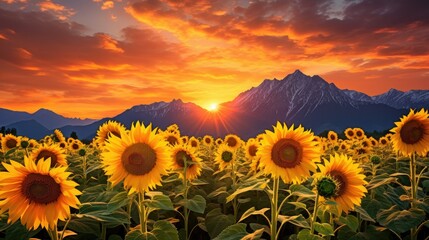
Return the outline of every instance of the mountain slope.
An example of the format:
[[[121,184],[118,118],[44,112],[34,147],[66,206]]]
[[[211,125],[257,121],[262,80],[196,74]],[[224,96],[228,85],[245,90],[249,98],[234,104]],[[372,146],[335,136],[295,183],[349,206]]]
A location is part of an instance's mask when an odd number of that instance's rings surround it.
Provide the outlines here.
[[[35,120],[31,119],[32,120],[25,120],[14,123],[6,126],[6,128],[13,128],[17,129],[17,134],[21,136],[26,136],[30,138],[36,139],[40,139],[47,135],[51,134],[52,132],[53,131],[49,130]]]
[[[424,108],[429,109],[429,90],[412,90],[407,92],[403,92],[395,89],[390,89],[389,91],[383,94],[379,95],[373,97],[374,102],[379,103],[385,104],[398,109],[407,108]]]

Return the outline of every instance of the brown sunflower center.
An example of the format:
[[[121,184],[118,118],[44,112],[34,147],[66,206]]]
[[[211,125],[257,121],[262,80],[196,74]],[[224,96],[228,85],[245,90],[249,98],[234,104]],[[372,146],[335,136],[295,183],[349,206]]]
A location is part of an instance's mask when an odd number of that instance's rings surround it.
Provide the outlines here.
[[[17,141],[14,139],[8,139],[6,142],[6,147],[12,149],[10,148],[15,148],[17,145]]]
[[[189,163],[190,162],[192,162],[192,158],[186,151],[182,150],[181,150],[179,151],[178,151],[175,157],[176,162],[182,169],[185,165],[185,161]]]
[[[253,145],[250,145],[248,151],[250,156],[255,157],[257,152],[257,146]]]
[[[386,143],[387,145],[387,141],[384,139],[382,139],[381,142],[381,144],[385,145]]]
[[[61,194],[61,187],[52,177],[48,175],[44,175],[37,173],[29,173],[25,178],[22,183],[21,191],[24,196],[32,202],[35,202],[41,204],[48,204],[56,201]]]
[[[363,135],[362,131],[357,131],[356,134],[359,138],[360,137]]]
[[[168,136],[167,140],[169,143],[169,144],[173,146],[174,145],[178,143],[178,139],[174,136]]]
[[[276,165],[277,165],[284,168],[292,168],[298,165],[299,165],[302,160],[303,150],[299,142],[296,141],[291,139],[280,139],[279,141],[275,143],[272,149],[271,154],[272,159]]]
[[[153,169],[156,164],[157,157],[156,156],[156,152],[148,145],[144,143],[136,143],[126,148],[121,157],[122,164],[127,172],[133,175],[144,175],[148,173]]]
[[[330,135],[330,139],[332,140],[336,140],[336,139],[335,135]]]
[[[223,161],[228,163],[229,162],[233,159],[233,153],[229,151],[224,151],[221,156]]]
[[[403,142],[407,144],[414,144],[418,142],[423,138],[425,131],[423,124],[419,121],[417,120],[413,120],[406,122],[403,126],[400,131],[400,136]]]
[[[62,148],[65,148],[66,146],[67,145],[63,142],[61,142],[59,146]]]
[[[229,137],[226,142],[227,142],[227,145],[231,147],[235,147],[238,143],[236,139],[233,137]]]
[[[56,164],[58,160],[58,158],[57,154],[51,151],[47,150],[43,150],[41,151],[40,151],[36,158],[36,162],[40,160],[41,159],[45,160],[49,158],[51,159],[51,167],[54,167]]]
[[[348,132],[347,130],[347,135],[350,136],[354,136],[354,131],[353,130],[349,130]]]
[[[79,149],[79,145],[77,143],[73,143],[72,145],[72,149],[76,150]]]
[[[205,142],[208,144],[212,143],[211,142],[211,139],[209,138],[205,138]]]
[[[335,197],[338,197],[344,194],[347,188],[347,179],[345,175],[341,172],[337,170],[334,170],[330,172],[326,175],[329,175],[336,181],[338,185],[336,195]]]
[[[193,147],[197,147],[198,145],[197,141],[193,140],[191,142],[191,146]]]
[[[358,154],[366,154],[367,152],[365,148],[358,148],[357,151]]]
[[[345,145],[341,145],[340,149],[341,148],[343,150],[347,149],[346,148],[346,146]]]

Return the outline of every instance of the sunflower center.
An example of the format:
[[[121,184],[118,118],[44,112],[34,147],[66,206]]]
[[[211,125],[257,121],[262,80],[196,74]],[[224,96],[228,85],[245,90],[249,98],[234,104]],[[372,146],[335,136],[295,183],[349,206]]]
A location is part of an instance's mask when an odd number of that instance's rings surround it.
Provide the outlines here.
[[[407,144],[414,144],[420,141],[423,137],[424,133],[424,129],[422,123],[416,120],[413,120],[406,122],[403,126],[400,131],[400,136],[403,142]]]
[[[37,155],[36,159],[36,163],[41,159],[45,160],[49,158],[51,159],[51,167],[54,167],[56,164],[58,159],[56,154],[55,153],[48,150],[43,150]]]
[[[338,185],[337,186],[337,190],[335,195],[337,195],[334,197],[338,197],[344,194],[346,190],[347,186],[347,183],[346,178],[342,172],[335,170],[332,171],[327,174],[329,175],[336,181]]]
[[[353,136],[354,134],[353,130],[349,130],[347,133],[348,136]]]
[[[233,153],[229,151],[224,151],[223,153],[222,151],[222,156],[221,156],[223,161],[228,163],[229,162],[233,159]]]
[[[227,142],[227,145],[231,147],[235,147],[237,144],[237,140],[235,138],[231,137],[229,137],[226,142]]]
[[[382,139],[381,142],[381,144],[385,145],[386,143],[387,145],[387,141],[384,139]]]
[[[184,151],[182,150],[181,150],[177,152],[175,159],[177,164],[182,168],[185,166],[185,161],[188,162],[192,162],[192,160],[191,156]]]
[[[52,177],[48,175],[44,175],[37,173],[29,173],[22,182],[22,186],[21,190],[24,196],[31,201],[41,204],[48,204],[56,201],[61,194],[61,187]]]
[[[168,136],[167,140],[169,143],[169,144],[173,146],[174,145],[178,143],[178,141],[176,137],[172,136]]]
[[[7,148],[11,148],[9,149],[16,147],[17,143],[18,142],[14,139],[8,139],[6,142],[6,144]]]
[[[79,145],[75,143],[72,144],[72,149],[76,150],[79,149]]]
[[[297,141],[290,139],[281,139],[276,143],[275,143],[272,149],[271,154],[272,159],[276,165],[277,165],[284,168],[292,168],[300,164],[300,163],[302,159],[303,151],[301,146]]]
[[[148,145],[144,143],[136,143],[126,148],[121,157],[122,164],[127,172],[133,175],[144,175],[148,173],[153,169],[156,164],[156,154],[154,150]]]
[[[255,157],[257,152],[257,147],[255,145],[251,145],[251,147],[250,145],[248,151],[250,156]]]
[[[197,141],[193,140],[191,142],[191,146],[193,147],[197,147],[198,145]]]
[[[211,139],[209,138],[205,138],[205,142],[208,144],[212,143],[211,142]]]
[[[357,131],[356,134],[359,138],[360,137],[364,134],[360,131]]]
[[[331,135],[330,138],[332,140],[336,140],[336,139],[335,135]]]

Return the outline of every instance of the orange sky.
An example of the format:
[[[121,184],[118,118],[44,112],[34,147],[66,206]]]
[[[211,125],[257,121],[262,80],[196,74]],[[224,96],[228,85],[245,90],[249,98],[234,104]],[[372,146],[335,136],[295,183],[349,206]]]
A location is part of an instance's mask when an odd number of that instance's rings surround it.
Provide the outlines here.
[[[155,101],[170,101],[175,97],[207,108],[213,103],[228,102],[241,92],[258,85],[263,79],[282,78],[297,69],[309,75],[317,74],[341,88],[353,89],[372,95],[379,94],[393,88],[404,90],[429,88],[429,2],[416,0],[380,1],[364,0],[354,2],[339,0],[311,1],[281,0],[276,1],[172,0],[149,0],[145,1],[63,0],[0,0],[0,108],[33,112],[43,107],[69,117],[81,117],[100,118],[115,115],[134,105],[151,103]]]

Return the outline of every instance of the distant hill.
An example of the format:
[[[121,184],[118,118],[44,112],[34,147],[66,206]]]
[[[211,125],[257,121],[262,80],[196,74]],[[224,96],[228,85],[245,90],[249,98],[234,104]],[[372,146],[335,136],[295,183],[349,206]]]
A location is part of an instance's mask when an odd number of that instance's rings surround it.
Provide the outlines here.
[[[6,126],[6,128],[13,128],[17,129],[18,136],[19,135],[26,136],[35,139],[40,139],[47,135],[51,134],[52,132],[35,120],[31,119],[32,120],[25,120],[14,123]]]

